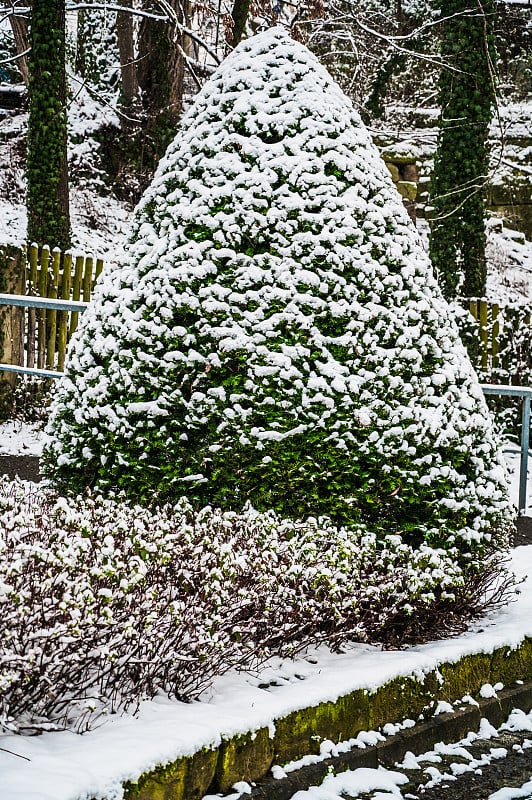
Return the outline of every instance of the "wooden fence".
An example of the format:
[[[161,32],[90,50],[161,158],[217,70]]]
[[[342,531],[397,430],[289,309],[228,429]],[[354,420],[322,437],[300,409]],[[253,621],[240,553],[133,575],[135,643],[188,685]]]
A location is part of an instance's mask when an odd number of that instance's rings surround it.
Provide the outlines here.
[[[26,252],[12,248],[4,248],[2,255],[2,285],[0,289],[5,292],[52,299],[90,301],[92,290],[103,268],[103,261],[89,256],[75,256],[45,247],[39,250],[36,246],[30,246]],[[78,324],[79,312],[36,308],[6,307],[0,311],[0,362],[24,367],[63,371],[67,344]]]
[[[532,317],[530,307],[506,305],[506,306],[480,299],[473,299],[463,301],[477,323],[471,333],[462,329],[462,334],[468,343],[471,358],[478,371],[487,379],[505,383],[528,384],[532,377]]]
[[[469,300],[469,311],[478,323],[478,367],[484,372],[488,372],[499,366],[499,355],[500,347],[499,343],[500,329],[500,306],[495,303],[490,303],[485,300],[476,300]]]

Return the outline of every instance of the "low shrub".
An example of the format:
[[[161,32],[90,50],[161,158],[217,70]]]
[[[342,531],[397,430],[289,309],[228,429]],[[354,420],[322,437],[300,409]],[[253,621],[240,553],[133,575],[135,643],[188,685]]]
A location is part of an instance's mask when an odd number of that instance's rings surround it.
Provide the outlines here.
[[[366,531],[335,528],[327,518],[297,523],[246,508],[240,514],[207,508],[195,513],[186,500],[153,511],[109,499],[87,497],[70,500],[50,494],[49,490],[6,481],[0,484],[0,727],[17,730],[52,722],[60,725],[89,724],[94,714],[126,708],[161,691],[186,701],[198,696],[214,678],[231,668],[255,666],[273,654],[287,656],[308,645],[324,642],[337,649],[354,640],[402,641],[445,633],[464,624],[464,607],[468,616],[479,612],[486,600],[480,574],[491,580],[503,570],[498,558],[476,573],[475,591],[467,577],[467,565],[460,567],[449,553],[424,545],[416,551],[393,535],[380,542]],[[495,584],[490,599],[502,594]]]

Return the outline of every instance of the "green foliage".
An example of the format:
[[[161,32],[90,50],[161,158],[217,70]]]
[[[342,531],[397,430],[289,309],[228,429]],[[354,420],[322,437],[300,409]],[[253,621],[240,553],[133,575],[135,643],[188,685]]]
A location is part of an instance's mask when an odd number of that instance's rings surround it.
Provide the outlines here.
[[[438,4],[444,17],[441,52],[445,64],[440,77],[440,130],[432,180],[430,253],[444,294],[448,299],[461,295],[471,297],[484,295],[486,282],[485,240],[485,187],[488,175],[488,153],[487,138],[495,97],[495,62],[494,31],[496,7],[494,0],[485,0],[473,5],[467,0],[439,0]]]
[[[111,101],[113,95],[117,90],[119,56],[116,35],[116,12],[108,9],[87,9],[78,10],[78,19],[76,49],[75,58],[76,70],[84,80],[97,89],[99,95],[103,95]]]
[[[68,185],[66,155],[67,129],[65,55],[64,0],[34,0],[32,8],[29,36],[31,48],[28,61],[30,106],[28,126],[28,146],[26,168],[27,185],[28,241],[41,245],[46,244],[66,250],[70,245],[70,225],[68,205]]]
[[[414,547],[427,543],[454,552],[460,541],[469,563],[478,563],[474,544],[506,528],[509,512],[501,460],[477,381],[430,270],[430,265],[376,148],[343,94],[307,50],[276,29],[239,45],[196,99],[138,209],[123,262],[100,283],[100,299],[86,315],[71,348],[67,375],[53,409],[45,465],[49,475],[67,491],[97,486],[110,495],[118,489],[146,503],[169,500],[183,491],[196,506],[210,505],[237,510],[248,504],[292,519],[326,515],[337,524],[368,529],[382,537],[392,532]]]

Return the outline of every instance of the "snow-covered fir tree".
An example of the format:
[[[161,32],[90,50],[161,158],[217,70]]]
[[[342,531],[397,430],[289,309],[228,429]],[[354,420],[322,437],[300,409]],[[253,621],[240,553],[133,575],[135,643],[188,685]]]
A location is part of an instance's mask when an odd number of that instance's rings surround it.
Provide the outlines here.
[[[338,525],[359,526],[415,547],[424,542],[478,564],[485,544],[503,541],[510,515],[503,467],[482,393],[425,253],[385,167],[350,102],[311,53],[277,27],[238,45],[199,94],[138,208],[127,247],[117,266],[109,267],[71,347],[68,369],[52,411],[44,468],[58,485],[73,491],[90,486],[149,502],[173,500],[184,494],[195,504],[240,510],[247,503],[292,518],[327,515]]]

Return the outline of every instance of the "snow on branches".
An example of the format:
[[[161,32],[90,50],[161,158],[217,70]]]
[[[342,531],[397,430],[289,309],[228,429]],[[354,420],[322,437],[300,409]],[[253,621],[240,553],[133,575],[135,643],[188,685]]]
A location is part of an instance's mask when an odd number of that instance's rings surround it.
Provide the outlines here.
[[[377,152],[350,102],[311,53],[277,27],[244,42],[227,58],[196,99],[137,211],[129,243],[119,265],[108,272],[72,346],[68,371],[52,413],[45,468],[61,486],[79,489],[92,484],[105,491],[123,490],[137,501],[169,500],[184,492],[196,504],[241,509],[246,503],[293,519],[326,514],[337,524],[366,524],[369,530],[401,535],[406,542],[463,549],[465,555],[506,528],[510,515],[502,463],[482,394],[448,309],[439,292],[426,255]]]
[[[196,697],[215,677],[233,667],[254,667],[272,654],[291,655],[307,645],[326,642],[336,648],[351,639],[395,642],[396,629],[401,629],[403,639],[433,635],[435,613],[445,621],[438,623],[441,636],[461,623],[465,605],[469,614],[479,612],[480,593],[472,600],[461,571],[445,552],[424,545],[415,551],[394,535],[381,541],[363,529],[338,529],[325,519],[297,523],[281,519],[272,512],[259,514],[248,507],[239,514],[207,508],[195,513],[185,499],[154,511],[99,497],[68,499],[51,495],[48,488],[0,481],[0,729],[23,730],[44,725],[90,725],[95,715],[131,706],[162,691],[184,700]]]

